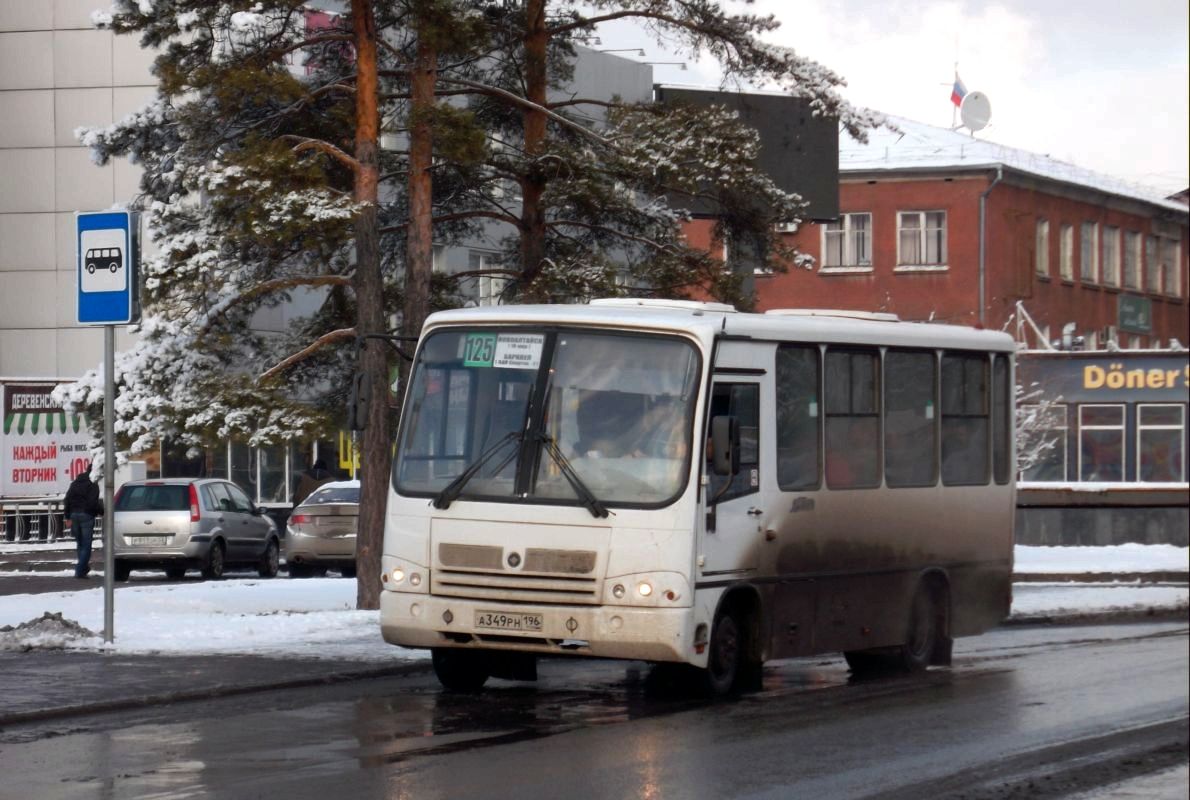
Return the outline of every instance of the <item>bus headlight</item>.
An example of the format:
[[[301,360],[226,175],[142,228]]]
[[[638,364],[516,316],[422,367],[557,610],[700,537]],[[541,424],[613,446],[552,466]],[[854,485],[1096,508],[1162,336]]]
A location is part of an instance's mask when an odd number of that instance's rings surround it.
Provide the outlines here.
[[[390,591],[425,593],[427,589],[429,571],[424,567],[409,561],[391,556],[385,555],[382,559],[382,579],[383,589]]]
[[[605,604],[650,607],[688,607],[692,596],[687,578],[678,573],[668,572],[654,572],[618,576],[606,580],[604,594]],[[634,587],[634,591],[629,591],[629,587]]]

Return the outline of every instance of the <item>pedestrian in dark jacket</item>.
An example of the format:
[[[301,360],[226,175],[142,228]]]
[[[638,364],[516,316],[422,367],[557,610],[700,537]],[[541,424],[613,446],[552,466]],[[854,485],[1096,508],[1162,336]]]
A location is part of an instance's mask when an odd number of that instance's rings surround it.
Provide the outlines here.
[[[76,546],[77,561],[75,571],[75,578],[86,578],[90,570],[90,560],[96,517],[103,513],[103,504],[100,498],[98,485],[90,479],[90,466],[85,471],[80,472],[69,487],[64,500],[64,515],[70,519]]]

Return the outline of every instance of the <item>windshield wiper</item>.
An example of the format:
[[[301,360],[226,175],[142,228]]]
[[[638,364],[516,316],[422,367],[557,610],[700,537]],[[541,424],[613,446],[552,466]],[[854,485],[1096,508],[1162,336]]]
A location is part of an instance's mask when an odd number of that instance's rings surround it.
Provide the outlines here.
[[[594,517],[605,518],[610,514],[608,510],[580,478],[569,461],[558,447],[554,439],[543,433],[538,433],[537,438],[543,445],[546,452],[556,464],[575,492],[579,499]]]
[[[448,484],[434,497],[432,504],[436,509],[447,509],[460,494],[465,486],[494,455],[510,442],[521,440],[522,434],[518,431],[512,431],[497,441],[483,452],[459,475]],[[514,449],[512,453],[496,471],[497,474],[514,458],[518,450]]]

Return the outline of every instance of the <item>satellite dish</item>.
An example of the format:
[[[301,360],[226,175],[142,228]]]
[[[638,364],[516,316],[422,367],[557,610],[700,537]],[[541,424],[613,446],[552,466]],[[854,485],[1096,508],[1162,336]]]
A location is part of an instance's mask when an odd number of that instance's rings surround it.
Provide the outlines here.
[[[960,115],[963,125],[973,132],[979,131],[987,126],[991,117],[991,106],[988,97],[981,92],[975,91],[969,93],[963,98],[960,110]]]

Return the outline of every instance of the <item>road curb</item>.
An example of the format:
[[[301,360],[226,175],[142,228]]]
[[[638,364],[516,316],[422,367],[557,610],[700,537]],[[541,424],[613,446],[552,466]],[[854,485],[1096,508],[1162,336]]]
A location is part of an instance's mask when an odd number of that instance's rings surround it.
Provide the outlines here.
[[[399,665],[330,673],[325,675],[255,684],[229,686],[221,684],[199,689],[48,708],[0,715],[0,727],[99,713],[109,713],[193,701],[240,696],[278,690],[333,685],[355,681],[428,672],[432,667],[428,659]]]

